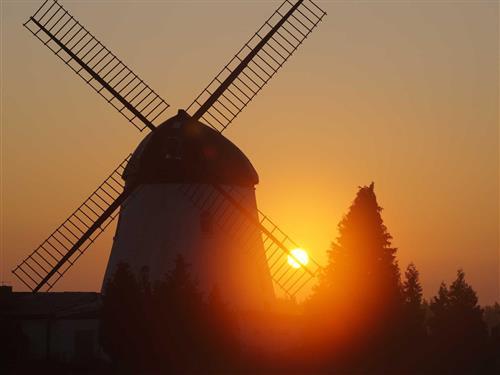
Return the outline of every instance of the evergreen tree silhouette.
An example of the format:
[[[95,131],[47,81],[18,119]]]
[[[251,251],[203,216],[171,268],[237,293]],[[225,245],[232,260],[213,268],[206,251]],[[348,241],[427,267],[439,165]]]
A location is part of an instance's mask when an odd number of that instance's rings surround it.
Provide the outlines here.
[[[373,183],[368,186],[360,187],[352,205],[338,226],[339,236],[331,246],[328,265],[324,270],[320,282],[308,303],[308,312],[323,315],[315,318],[322,321],[322,326],[318,330],[320,335],[338,336],[338,341],[345,342],[359,336],[363,339],[368,351],[375,357],[385,353],[374,353],[380,348],[384,347],[385,352],[389,353],[388,345],[389,337],[397,335],[402,307],[401,285],[399,267],[395,257],[396,251],[391,242],[392,238],[387,229],[381,216],[382,208],[378,205]]]
[[[456,279],[448,289],[443,282],[439,289],[438,294],[431,302],[430,307],[432,314],[429,323],[432,341],[434,342],[434,359],[432,363],[432,368],[448,373],[462,373],[481,372],[485,369],[487,356],[487,329],[482,317],[482,309],[478,304],[478,300],[475,290],[466,282],[464,271],[458,270]]]
[[[208,298],[207,307],[207,329],[208,343],[207,347],[209,362],[209,367],[211,371],[216,373],[227,372],[234,368],[238,364],[239,356],[238,324],[234,313],[222,298],[217,284],[211,292]]]
[[[142,299],[140,287],[128,264],[119,263],[112,279],[108,281],[105,289],[101,314],[100,338],[104,350],[110,357],[115,365],[125,371],[132,371],[141,368],[141,361],[144,356],[143,352],[144,348],[139,344],[144,331],[144,320],[142,306]]]
[[[216,288],[206,301],[189,272],[189,265],[180,254],[175,261],[175,267],[164,279],[151,286],[148,269],[144,267],[136,278],[127,264],[119,264],[112,279],[108,281],[105,291],[101,316],[101,341],[104,349],[120,372],[185,373],[231,372],[237,364],[237,355],[239,350],[238,333],[235,314],[224,304]]]
[[[489,367],[492,371],[492,373],[500,373],[500,304],[497,302],[490,306],[485,306],[483,314],[483,318],[489,330],[490,334],[490,341],[489,350],[490,354]]]
[[[154,327],[152,323],[154,316],[154,307],[153,302],[152,287],[149,275],[149,268],[145,266],[139,271],[138,284],[140,296],[137,308],[139,311],[139,316],[141,317],[140,330],[136,339],[136,345],[141,348],[136,355],[140,356],[139,361],[141,368],[150,370],[155,369],[156,360],[154,349],[155,342],[154,341]]]
[[[500,330],[500,305],[497,301],[493,305],[485,306],[484,309],[483,314],[484,320],[487,326],[490,333],[493,333],[493,329]]]
[[[162,344],[156,350],[163,359],[159,361],[163,369],[176,373],[207,372],[227,372],[234,365],[239,347],[236,320],[233,314],[221,299],[217,289],[213,291],[206,302],[197,284],[189,272],[189,266],[181,255],[177,255],[174,269],[166,277],[164,281],[157,284],[153,291],[154,307],[157,315],[154,320],[156,325],[157,341]]]
[[[191,372],[200,370],[199,366],[203,363],[202,352],[203,325],[201,321],[204,310],[202,295],[198,289],[196,283],[189,274],[189,266],[181,255],[177,255],[175,262],[175,267],[170,273],[166,275],[164,280],[156,283],[153,294],[155,314],[154,320],[157,346],[155,351],[159,354],[158,363],[163,369],[175,372]]]
[[[401,302],[399,268],[395,258],[396,248],[392,247],[391,242],[392,238],[383,222],[381,215],[382,208],[378,205],[373,184],[359,188],[357,195],[347,214],[338,225],[339,235],[336,243],[332,243],[329,253],[329,261],[316,292],[316,297],[327,303],[334,302],[343,304],[350,303],[357,310],[367,308],[373,313],[396,305]]]
[[[418,270],[412,262],[405,271],[405,279],[402,285],[403,309],[401,327],[402,331],[400,343],[402,351],[401,366],[408,371],[416,371],[424,368],[424,358],[426,354],[426,348],[427,338],[425,320],[426,310],[423,299],[423,289],[420,283]]]
[[[423,289],[420,283],[418,270],[412,262],[407,268],[405,272],[405,280],[402,286],[402,292],[404,304],[404,318],[406,329],[406,334],[410,339],[417,340],[422,338],[425,334],[425,312],[423,304]]]

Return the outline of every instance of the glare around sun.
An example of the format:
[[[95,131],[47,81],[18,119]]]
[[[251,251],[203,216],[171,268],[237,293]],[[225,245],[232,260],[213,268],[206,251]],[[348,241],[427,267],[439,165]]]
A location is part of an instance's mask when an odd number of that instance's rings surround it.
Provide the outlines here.
[[[299,268],[303,265],[307,265],[309,260],[309,259],[308,255],[306,251],[300,248],[297,248],[290,251],[291,255],[288,255],[288,262],[291,267],[295,268]]]

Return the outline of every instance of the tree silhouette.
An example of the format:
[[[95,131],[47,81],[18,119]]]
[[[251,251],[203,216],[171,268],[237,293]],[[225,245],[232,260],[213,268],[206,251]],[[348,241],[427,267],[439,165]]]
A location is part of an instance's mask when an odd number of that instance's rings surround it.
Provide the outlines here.
[[[238,319],[215,286],[207,297],[201,291],[191,274],[189,264],[179,255],[172,270],[152,286],[147,267],[134,275],[126,264],[119,265],[112,279],[107,284],[103,298],[101,333],[103,347],[121,372],[170,373],[291,373],[434,373],[445,374],[499,372],[500,368],[500,345],[499,304],[488,308],[484,317],[475,291],[466,281],[464,272],[460,269],[451,285],[441,284],[437,294],[430,302],[424,301],[419,272],[413,263],[407,266],[402,283],[391,236],[383,222],[373,184],[360,188],[348,212],[338,225],[339,236],[330,247],[328,263],[310,299],[301,305],[293,301],[281,302],[278,314],[270,314],[264,319],[270,327],[292,327],[281,324],[287,313],[298,317],[289,320],[293,325],[287,340],[296,340],[297,345],[280,354],[273,353],[269,345],[250,349],[250,345],[240,352]],[[261,338],[275,344],[276,340],[272,333]],[[490,338],[484,320],[488,320],[491,332]]]
[[[425,334],[425,312],[423,304],[423,289],[420,283],[418,270],[412,262],[407,268],[405,272],[405,280],[402,286],[402,293],[404,305],[404,319],[406,327],[406,335],[413,339],[421,339]]]
[[[493,305],[487,306],[484,307],[483,316],[485,322],[489,330],[493,333],[493,330],[500,330],[500,305],[497,301]]]
[[[207,306],[207,323],[209,342],[207,350],[207,356],[209,360],[209,368],[212,372],[219,373],[229,371],[237,366],[240,354],[239,350],[238,325],[235,314],[222,299],[220,293],[218,286],[216,284],[209,296]]]
[[[147,268],[143,268],[136,278],[127,264],[120,264],[112,279],[108,282],[103,300],[101,331],[101,339],[103,347],[118,368],[119,372],[148,372],[185,373],[230,372],[235,365],[239,348],[237,322],[233,313],[221,299],[216,289],[212,292],[207,302],[190,274],[189,267],[182,256],[177,256],[173,270],[152,287]]]
[[[343,304],[350,304],[358,310],[368,308],[372,314],[393,307],[400,302],[400,276],[398,264],[395,258],[396,248],[391,246],[392,238],[383,222],[381,215],[382,208],[378,205],[373,184],[359,188],[357,195],[348,213],[338,225],[339,235],[337,242],[332,244],[329,254],[329,261],[317,290],[315,298],[337,302]]]
[[[432,314],[429,323],[432,341],[435,343],[432,367],[443,371],[456,373],[461,372],[469,373],[473,371],[479,372],[484,368],[487,354],[487,329],[482,317],[482,310],[478,304],[478,300],[475,290],[466,282],[464,271],[458,270],[456,279],[448,289],[443,282],[439,289],[438,294],[431,302],[430,307]]]
[[[396,333],[400,318],[402,302],[399,267],[395,258],[396,250],[391,243],[392,238],[383,222],[381,215],[382,208],[378,205],[373,183],[368,186],[360,187],[352,205],[338,226],[339,236],[329,251],[329,262],[322,275],[320,282],[308,303],[310,313],[321,314],[317,319],[322,321],[319,335],[329,335],[345,342],[359,337],[374,357],[379,355],[374,353],[381,347],[387,348],[389,337]],[[361,346],[359,342],[353,345]]]
[[[139,344],[144,334],[144,319],[142,305],[142,297],[140,288],[138,283],[128,264],[124,263],[119,263],[112,279],[108,281],[105,289],[101,314],[101,318],[100,335],[103,348],[117,366],[123,369],[133,370],[141,367],[141,361],[143,357],[143,347]]]
[[[178,255],[175,261],[175,268],[167,275],[163,281],[156,283],[154,293],[154,304],[156,315],[154,321],[157,342],[164,345],[158,345],[157,351],[160,355],[159,362],[163,368],[177,372],[185,371],[190,372],[199,370],[204,361],[204,341],[206,337],[204,323],[205,308],[202,295],[198,288],[196,283],[191,277],[188,270],[189,266],[181,255]]]
[[[424,360],[426,344],[426,336],[425,316],[426,312],[423,299],[423,289],[420,283],[418,270],[412,262],[405,271],[405,279],[402,285],[403,309],[401,324],[401,328],[400,343],[403,354],[401,362],[402,366],[408,371],[422,369],[424,364]]]
[[[489,330],[490,334],[490,341],[489,350],[490,354],[489,367],[494,370],[492,372],[500,373],[500,304],[497,302],[490,306],[486,306],[484,309],[483,318]]]

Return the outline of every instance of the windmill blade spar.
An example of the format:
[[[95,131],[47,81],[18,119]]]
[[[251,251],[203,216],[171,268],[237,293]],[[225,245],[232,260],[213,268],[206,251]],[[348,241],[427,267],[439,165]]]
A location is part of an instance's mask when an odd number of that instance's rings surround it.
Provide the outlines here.
[[[310,0],[289,1],[285,0],[280,6],[199,95],[187,109],[195,120],[200,120],[219,132],[223,132],[283,65],[314,29],[327,13]],[[311,258],[309,265],[303,265],[295,269],[288,267],[288,257],[295,258],[290,250],[299,247],[265,215],[258,211],[258,217],[254,218],[246,214],[241,200],[236,191],[229,191],[225,188],[214,185],[209,197],[205,196],[207,189],[200,189],[199,186],[185,188],[193,203],[203,211],[209,203],[212,209],[224,212],[219,218],[218,225],[229,233],[237,233],[235,221],[242,217],[244,224],[238,226],[245,231],[258,230],[261,234],[270,271],[275,285],[289,296],[294,296],[308,283],[316,277],[321,266]],[[212,202],[218,202],[214,208]]]
[[[155,91],[133,72],[56,1],[47,0],[24,25],[30,31],[57,56],[140,131],[147,127],[153,129],[164,120],[163,115],[169,106]]]
[[[314,29],[326,14],[323,10],[310,0],[300,0],[295,2],[285,0],[280,6],[265,22],[260,28],[198,96],[188,108],[188,112],[192,114],[192,117],[203,122],[220,132],[224,131],[228,126],[277,72]]]
[[[117,209],[132,192],[132,188],[124,189],[124,183],[121,177],[129,159],[130,154],[81,205],[37,248],[12,271],[28,288],[35,292],[44,287],[49,291],[55,284],[59,280],[115,218],[117,214]]]

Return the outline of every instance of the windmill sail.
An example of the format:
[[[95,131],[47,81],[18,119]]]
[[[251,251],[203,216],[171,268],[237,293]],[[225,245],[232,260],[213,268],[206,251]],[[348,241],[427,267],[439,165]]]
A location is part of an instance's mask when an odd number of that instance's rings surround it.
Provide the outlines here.
[[[193,117],[222,132],[288,59],[326,14],[310,0],[300,0],[295,3],[286,0],[192,103],[188,110],[194,113]],[[136,127],[142,131],[147,127],[153,131],[163,120],[162,116],[168,107],[167,103],[87,30],[56,1],[47,0],[24,25],[29,30]],[[121,176],[129,156],[119,166],[82,205],[12,272],[32,291],[50,290],[103,231],[115,217],[117,208],[133,193],[134,187],[125,188]],[[294,257],[289,251],[298,246],[264,215],[259,211],[256,218],[246,211],[242,200],[237,193],[217,185],[213,185],[212,193],[217,195],[218,225],[230,235],[247,236],[252,232],[261,231],[269,266],[275,284],[287,294],[293,296],[316,275],[319,267],[314,261],[295,269],[287,266],[288,257]],[[207,204],[206,197],[199,193],[197,185],[193,185],[184,191],[201,210]]]
[[[222,133],[283,65],[319,23],[326,13],[311,0],[301,0],[294,2],[285,0],[280,6],[199,95],[187,109],[195,120],[199,120]],[[290,251],[298,246],[259,210],[257,219],[247,215],[235,191],[228,191],[214,184],[212,193],[217,195],[218,210],[223,207],[220,211],[225,212],[220,217],[219,225],[225,229],[238,227],[234,222],[238,216],[247,222],[241,228],[247,227],[261,231],[270,270],[274,282],[282,291],[291,296],[295,295],[300,289],[317,275],[319,266],[312,258],[309,265],[302,265],[298,268],[292,268],[287,265],[289,257],[293,257]],[[187,192],[194,204],[201,207],[211,200],[204,196],[203,189],[187,187]],[[244,213],[237,216],[235,212]]]
[[[65,9],[56,1],[47,0],[24,25],[30,31],[57,56],[109,103],[137,128],[141,131],[146,127],[152,129],[164,120],[162,116],[169,106],[163,99],[86,29]]]
[[[12,271],[29,289],[36,292],[45,286],[47,290],[51,289],[54,285],[74,264],[85,251],[106,228],[117,215],[117,209],[131,193],[132,189],[124,189],[124,183],[121,176],[130,157],[130,154],[81,205],[38,247]]]
[[[236,250],[249,253],[249,260],[255,243],[249,239],[255,238],[255,234],[260,232],[270,273],[276,288],[280,290],[289,297],[293,297],[308,283],[316,277],[320,268],[319,264],[310,258],[308,264],[304,264],[289,251],[298,248],[297,244],[281,230],[265,215],[259,209],[256,216],[254,210],[246,208],[245,198],[234,189],[229,186],[214,185],[210,186],[195,184],[182,184],[180,189],[201,212],[210,211],[215,223],[225,234],[234,238],[236,243],[245,244],[243,248]],[[288,264],[290,258],[294,259],[301,267],[293,268]]]
[[[204,123],[221,132],[228,126],[277,72],[314,29],[326,14],[323,10],[310,0],[299,0],[294,3],[290,0],[286,0],[281,5],[264,23],[260,28],[198,96],[186,110],[197,120],[200,120]]]

